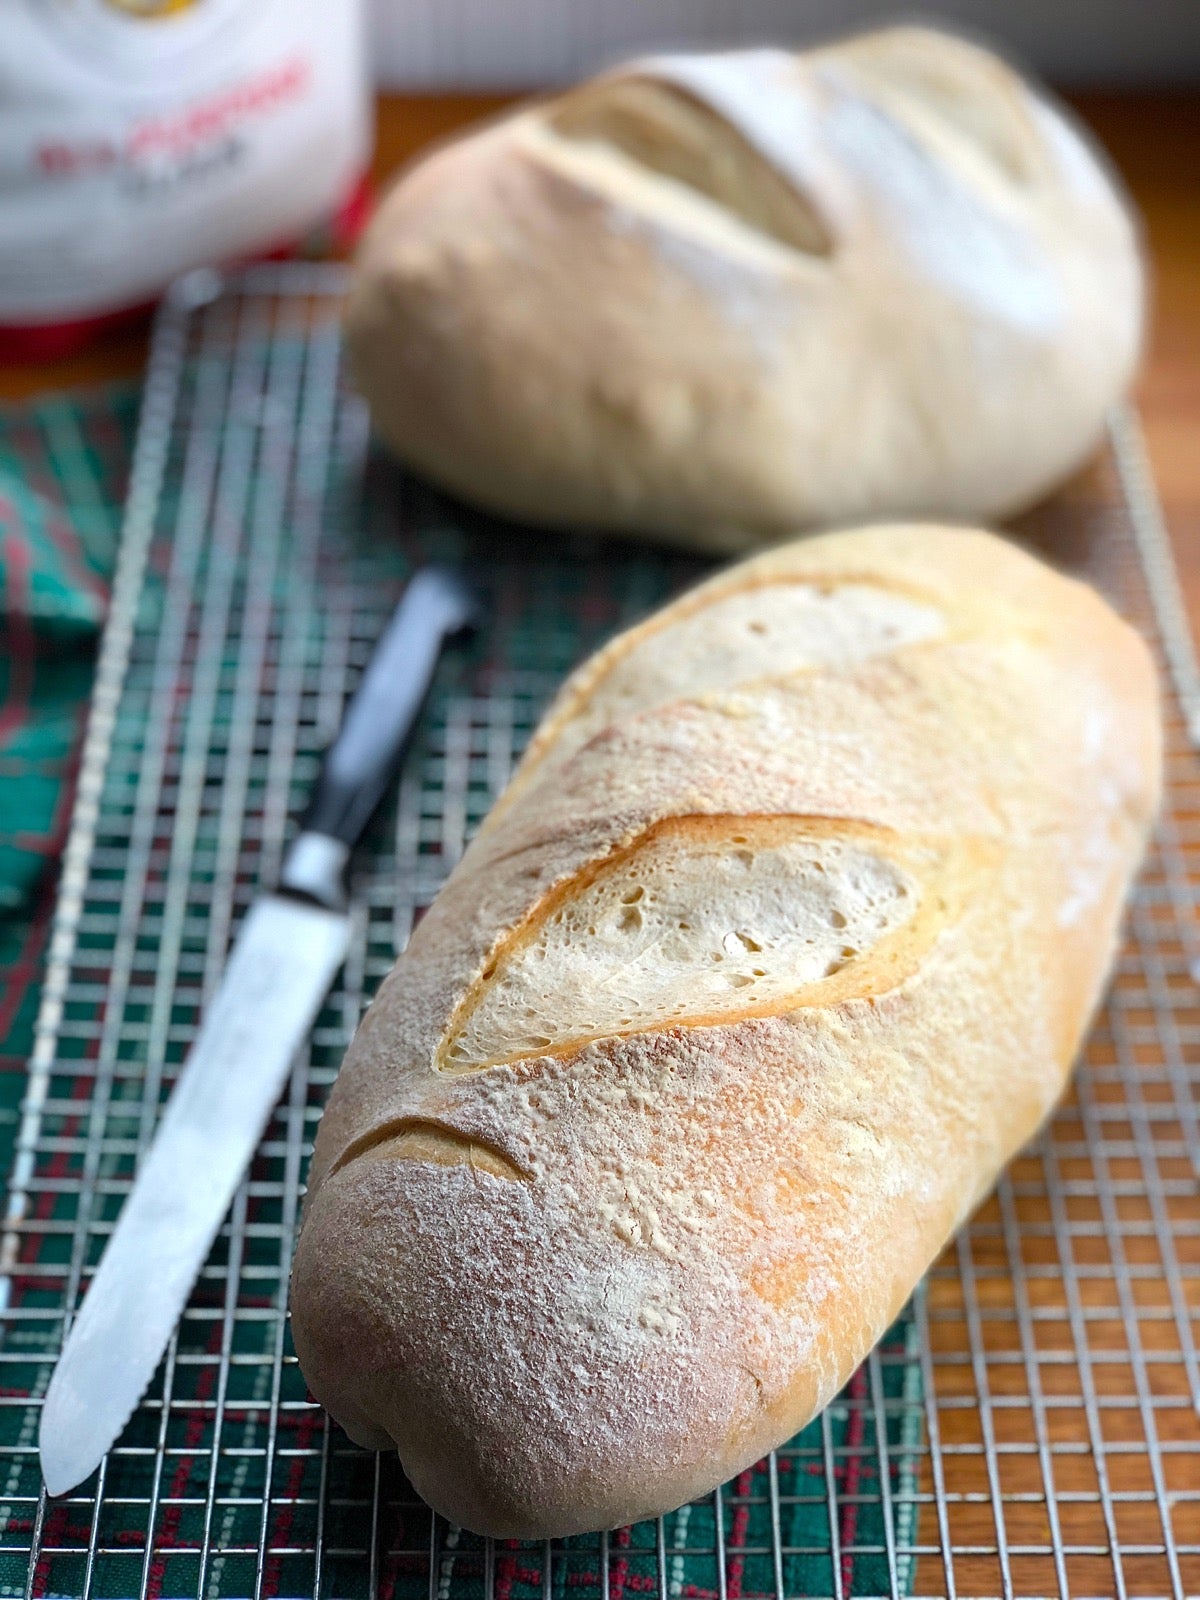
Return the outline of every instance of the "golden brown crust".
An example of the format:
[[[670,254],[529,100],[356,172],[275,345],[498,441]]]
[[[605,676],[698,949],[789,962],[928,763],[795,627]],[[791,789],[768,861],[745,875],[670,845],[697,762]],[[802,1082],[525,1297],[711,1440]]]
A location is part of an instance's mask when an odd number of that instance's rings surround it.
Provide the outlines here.
[[[869,528],[786,546],[716,578],[611,645],[567,684],[533,744],[513,799],[469,848],[363,1022],[321,1124],[295,1274],[293,1330],[311,1387],[362,1443],[397,1446],[415,1486],[450,1519],[494,1535],[554,1535],[634,1520],[703,1492],[792,1433],[829,1399],[899,1309],[933,1256],[1056,1102],[1109,966],[1122,900],[1157,802],[1159,731],[1153,672],[1144,646],[1095,594],[982,532],[918,526]],[[666,1025],[654,1009],[683,935],[643,960],[648,922],[624,939],[620,873],[671,916],[684,904],[695,935],[697,1003]],[[705,940],[727,911],[740,982],[741,941],[800,974],[762,1005],[714,982]],[[788,614],[817,630],[827,662],[782,650],[780,675],[765,671],[747,593],[774,630]],[[691,698],[670,676],[698,615],[730,681]],[[536,994],[541,981],[550,1048],[512,1055],[510,1018]],[[823,918],[861,941],[842,969],[822,978],[829,936]],[[456,1070],[448,1045],[470,1027],[469,1070]],[[754,871],[703,867],[742,851]],[[554,921],[559,910],[587,905],[592,922]],[[626,997],[655,1022],[631,1029]],[[881,631],[890,605],[898,621],[892,646]],[[621,1005],[592,1004],[619,985]]]

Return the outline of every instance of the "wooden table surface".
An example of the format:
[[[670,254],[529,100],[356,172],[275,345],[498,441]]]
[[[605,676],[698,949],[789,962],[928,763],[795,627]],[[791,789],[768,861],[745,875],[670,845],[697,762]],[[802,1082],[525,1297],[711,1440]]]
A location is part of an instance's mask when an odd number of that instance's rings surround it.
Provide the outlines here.
[[[1073,96],[1073,104],[1109,150],[1141,209],[1154,273],[1154,315],[1138,395],[1159,487],[1168,512],[1196,628],[1200,633],[1200,90],[1175,94],[1092,93]],[[383,96],[379,106],[375,176],[381,181],[423,145],[505,105],[504,97],[475,95]],[[77,358],[57,363],[0,369],[0,397],[15,397],[141,371],[147,341],[144,329],[127,333]]]
[[[1154,468],[1172,533],[1196,632],[1200,637],[1200,95],[1094,94],[1076,97],[1075,105],[1111,152],[1142,212],[1154,271],[1155,304],[1146,360],[1137,393]],[[376,173],[382,179],[420,146],[503,104],[499,98],[444,96],[433,98],[390,97],[381,103]],[[82,357],[54,365],[0,371],[0,398],[139,372],[145,355],[145,330],[128,334]],[[985,1492],[976,1504],[955,1505],[955,1542],[987,1551],[995,1536]],[[993,1558],[981,1555],[964,1557],[955,1565],[961,1593],[997,1593]],[[1126,1561],[1130,1594],[1156,1594],[1160,1562],[1146,1554]],[[1106,1556],[1087,1556],[1074,1574],[1087,1593],[1110,1593],[1111,1568]],[[1126,1539],[1152,1547],[1159,1537],[1153,1506],[1130,1505]],[[944,1444],[970,1443],[973,1412],[967,1410],[943,1420]],[[934,1311],[954,1311],[955,1273],[933,1282]],[[937,1559],[922,1559],[922,1584],[939,1584]],[[1016,1487],[1038,1494],[1039,1478],[1035,1461]],[[934,1338],[961,1344],[966,1335],[952,1322]],[[1063,1472],[1086,1469],[1086,1459],[1069,1456],[1060,1464]],[[1037,1557],[1039,1581],[1053,1582],[1048,1557]],[[1074,1536],[1104,1540],[1104,1531],[1075,1529]],[[923,1459],[921,1489],[929,1493],[928,1461]],[[1094,1505],[1067,1508],[1079,1517],[1096,1509]],[[964,1458],[955,1462],[960,1479],[972,1463]],[[1050,1593],[1050,1588],[1022,1588],[1021,1593]],[[999,1277],[992,1287],[999,1294],[1005,1286]],[[969,1387],[974,1378],[965,1370],[963,1380]],[[1111,1382],[1126,1382],[1119,1370]]]

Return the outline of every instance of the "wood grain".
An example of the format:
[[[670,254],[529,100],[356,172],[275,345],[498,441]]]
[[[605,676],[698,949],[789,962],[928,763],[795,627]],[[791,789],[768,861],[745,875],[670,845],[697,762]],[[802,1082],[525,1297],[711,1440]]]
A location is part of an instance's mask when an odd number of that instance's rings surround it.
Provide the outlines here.
[[[1200,92],[1170,95],[1092,94],[1073,96],[1076,109],[1112,156],[1142,215],[1152,276],[1153,311],[1147,350],[1137,395],[1157,484],[1167,515],[1195,636],[1200,636]]]

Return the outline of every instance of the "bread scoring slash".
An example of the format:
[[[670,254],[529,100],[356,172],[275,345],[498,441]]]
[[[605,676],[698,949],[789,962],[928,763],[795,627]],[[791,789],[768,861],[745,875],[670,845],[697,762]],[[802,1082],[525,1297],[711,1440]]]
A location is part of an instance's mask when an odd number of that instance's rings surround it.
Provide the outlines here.
[[[984,49],[934,29],[905,27],[865,34],[800,54],[770,49],[641,59],[470,133],[419,161],[389,192],[365,240],[347,313],[348,354],[381,434],[410,465],[459,495],[520,519],[554,525],[589,524],[740,552],[809,527],[884,517],[996,518],[1033,503],[1097,447],[1107,411],[1126,388],[1140,352],[1145,284],[1134,222],[1114,177],[1067,111]]]
[[[310,1388],[359,1443],[397,1450],[416,1489],[449,1520],[493,1536],[546,1537],[612,1526],[663,1512],[713,1487],[792,1435],[829,1401],[896,1315],[933,1258],[1056,1103],[1108,973],[1123,902],[1158,802],[1160,734],[1155,677],[1145,646],[1096,594],[990,534],[931,526],[878,526],[789,544],[722,573],[611,643],[571,677],[544,719],[510,785],[418,928],[359,1029],[320,1127],[294,1276],[292,1328]]]

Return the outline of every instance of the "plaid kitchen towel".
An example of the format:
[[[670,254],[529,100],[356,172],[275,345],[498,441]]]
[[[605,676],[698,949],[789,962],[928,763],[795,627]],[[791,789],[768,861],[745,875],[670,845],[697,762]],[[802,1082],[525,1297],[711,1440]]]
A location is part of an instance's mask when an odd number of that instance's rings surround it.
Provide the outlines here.
[[[0,406],[0,1172],[6,1175],[38,1001],[38,985],[54,903],[57,864],[70,814],[71,777],[83,730],[95,649],[106,606],[139,396],[135,385],[106,386],[83,397],[51,396],[27,404]]]

